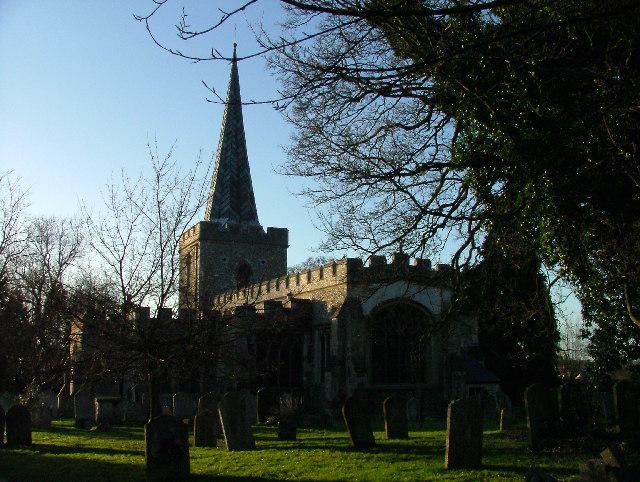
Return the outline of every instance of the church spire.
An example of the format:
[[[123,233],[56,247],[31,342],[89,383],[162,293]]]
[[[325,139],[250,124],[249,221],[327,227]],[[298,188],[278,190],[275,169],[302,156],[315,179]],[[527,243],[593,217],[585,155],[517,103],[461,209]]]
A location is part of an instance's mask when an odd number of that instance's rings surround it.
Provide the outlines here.
[[[250,225],[259,225],[255,200],[250,173],[243,122],[242,109],[236,51],[236,44],[234,43],[230,80],[213,175],[205,215],[205,220],[221,223],[228,223]]]

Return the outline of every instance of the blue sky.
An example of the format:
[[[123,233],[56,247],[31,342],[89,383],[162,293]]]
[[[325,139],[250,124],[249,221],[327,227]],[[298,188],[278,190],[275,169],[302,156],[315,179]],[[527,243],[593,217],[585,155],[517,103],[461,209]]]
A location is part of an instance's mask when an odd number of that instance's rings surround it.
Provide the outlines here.
[[[195,64],[167,54],[153,44],[144,27],[132,17],[134,13],[146,13],[154,4],[150,1],[124,2],[0,0],[0,171],[13,170],[30,189],[31,214],[70,216],[77,212],[79,203],[100,204],[99,189],[123,167],[133,175],[145,167],[147,160],[145,143],[157,136],[161,150],[177,141],[176,157],[186,169],[192,165],[199,150],[211,158],[217,145],[223,106],[204,101],[210,94],[202,84],[203,79],[222,93],[226,92],[230,64],[220,61]],[[276,174],[273,170],[285,160],[283,147],[289,142],[290,130],[272,106],[244,106],[245,126],[258,212],[263,226],[289,227],[290,231],[289,264],[295,264],[312,255],[322,235],[313,225],[303,199],[291,194],[300,188],[299,181]],[[241,62],[239,66],[243,100],[265,98],[275,95],[276,84],[267,71],[262,59]],[[212,43],[230,54],[235,39],[240,54],[254,47],[251,33],[240,16],[208,41],[192,48],[206,53]],[[169,10],[153,21],[158,35],[176,45],[173,26],[177,20],[176,11]],[[270,10],[255,9],[251,22],[260,14],[268,24],[279,17],[277,2],[264,2]],[[193,3],[193,18],[197,18],[201,4]],[[205,19],[217,12],[210,7]]]
[[[60,1],[0,0],[0,171],[12,170],[30,190],[31,214],[69,216],[78,212],[80,201],[90,206],[100,204],[99,190],[123,167],[133,176],[147,165],[146,142],[157,137],[161,149],[166,149],[177,140],[176,157],[185,168],[191,167],[199,150],[211,159],[217,145],[223,106],[204,101],[209,94],[202,84],[203,79],[221,93],[226,93],[230,65],[223,61],[194,63],[169,55],[154,45],[143,26],[132,15],[146,13],[154,4],[149,0],[135,2],[71,0]],[[323,235],[312,223],[313,217],[303,198],[292,195],[301,188],[300,181],[276,174],[275,169],[285,160],[283,147],[289,143],[290,130],[278,113],[268,105],[244,107],[245,130],[259,217],[263,226],[287,227],[290,231],[289,265],[297,264],[313,254]],[[230,54],[235,39],[240,56],[254,48],[253,35],[241,15],[212,36],[190,47],[190,52],[205,54],[213,46]],[[243,100],[271,98],[276,93],[276,82],[267,72],[263,59],[241,61],[239,68]],[[180,11],[169,8],[154,20],[154,33],[175,47],[187,48],[176,39],[174,26]],[[267,1],[258,4],[246,20],[255,24],[259,20],[270,26],[281,16],[277,2]],[[209,2],[186,2],[195,28],[217,15]],[[579,307],[574,297],[564,305],[571,320],[579,321]],[[235,2],[220,2],[227,7]]]

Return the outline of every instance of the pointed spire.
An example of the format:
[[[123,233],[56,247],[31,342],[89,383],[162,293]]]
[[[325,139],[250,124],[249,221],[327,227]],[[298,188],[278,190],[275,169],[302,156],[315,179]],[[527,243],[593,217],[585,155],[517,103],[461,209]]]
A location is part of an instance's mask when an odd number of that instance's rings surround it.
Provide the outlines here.
[[[234,43],[230,80],[213,175],[204,220],[222,223],[229,223],[251,225],[259,225],[250,172],[243,121],[239,79],[237,64],[236,47]]]

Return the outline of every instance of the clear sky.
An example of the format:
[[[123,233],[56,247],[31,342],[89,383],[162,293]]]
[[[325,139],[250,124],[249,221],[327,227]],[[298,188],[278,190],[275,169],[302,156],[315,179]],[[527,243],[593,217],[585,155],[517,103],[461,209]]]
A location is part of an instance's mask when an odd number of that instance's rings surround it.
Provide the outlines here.
[[[150,1],[76,1],[0,0],[0,171],[13,170],[30,189],[31,214],[69,216],[77,212],[80,200],[89,205],[100,204],[99,189],[123,167],[134,176],[147,164],[145,143],[156,136],[162,150],[177,141],[177,159],[187,168],[191,166],[200,148],[210,159],[217,146],[223,106],[205,101],[211,95],[202,84],[203,80],[225,95],[229,76],[229,63],[222,61],[194,64],[166,53],[154,45],[143,26],[132,17],[134,13],[146,13],[154,4]],[[269,105],[244,107],[245,127],[258,213],[263,226],[287,227],[290,231],[289,263],[294,265],[312,255],[322,236],[314,227],[303,199],[291,193],[300,189],[299,181],[275,173],[275,169],[284,161],[284,147],[289,141],[290,130],[279,114]],[[266,98],[275,95],[276,84],[267,71],[262,59],[240,62],[239,69],[243,100]],[[239,54],[254,47],[251,32],[240,17],[199,47],[208,49],[213,45],[231,55],[233,41],[237,41]],[[169,9],[153,21],[158,36],[184,48],[174,36],[177,12]],[[260,14],[267,24],[280,16],[277,2],[265,2],[252,12],[251,22]],[[213,18],[215,8],[199,11],[203,3],[186,3],[195,18]]]

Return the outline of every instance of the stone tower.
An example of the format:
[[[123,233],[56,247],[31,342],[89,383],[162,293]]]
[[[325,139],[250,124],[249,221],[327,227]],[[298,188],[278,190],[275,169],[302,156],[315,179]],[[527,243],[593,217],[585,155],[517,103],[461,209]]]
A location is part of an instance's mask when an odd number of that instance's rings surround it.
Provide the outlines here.
[[[268,227],[266,233],[259,222],[251,177],[246,145],[236,53],[234,45],[230,79],[213,175],[204,220],[189,229],[182,235],[180,245],[180,307],[210,306],[212,295],[276,277],[286,273],[287,265],[288,229]]]

